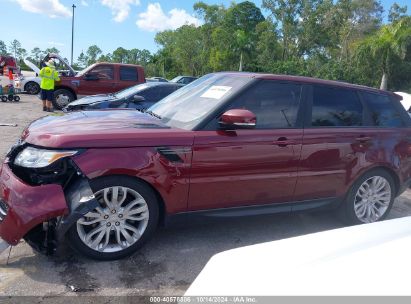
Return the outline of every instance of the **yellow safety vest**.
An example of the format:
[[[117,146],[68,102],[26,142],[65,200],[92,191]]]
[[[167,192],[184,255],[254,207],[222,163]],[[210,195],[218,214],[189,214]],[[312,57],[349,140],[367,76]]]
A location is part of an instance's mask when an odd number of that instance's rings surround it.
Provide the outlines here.
[[[43,68],[42,68],[39,75],[41,79],[41,83],[40,85],[41,89],[48,90],[54,90],[55,82],[56,81],[60,81],[60,79],[57,71],[54,70],[54,69],[47,66]]]

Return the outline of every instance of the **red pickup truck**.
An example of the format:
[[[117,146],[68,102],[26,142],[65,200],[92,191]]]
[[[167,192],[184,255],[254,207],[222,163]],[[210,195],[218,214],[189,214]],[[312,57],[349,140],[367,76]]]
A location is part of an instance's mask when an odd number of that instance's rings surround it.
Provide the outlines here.
[[[43,59],[43,63],[51,59],[55,60],[59,70],[61,81],[56,83],[53,103],[55,108],[60,109],[72,101],[85,96],[89,95],[113,93],[137,84],[145,82],[144,68],[138,65],[111,63],[96,63],[79,72],[74,71],[72,67],[63,59],[57,54],[49,54]],[[62,66],[68,70],[60,71]]]

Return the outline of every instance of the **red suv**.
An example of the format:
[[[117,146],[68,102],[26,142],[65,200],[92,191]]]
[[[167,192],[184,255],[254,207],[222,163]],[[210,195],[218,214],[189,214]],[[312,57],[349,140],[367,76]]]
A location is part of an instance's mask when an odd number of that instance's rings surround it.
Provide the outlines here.
[[[74,100],[90,95],[114,93],[135,85],[146,82],[143,67],[138,65],[115,63],[96,63],[77,73],[59,54],[48,53],[43,59],[41,65],[43,66],[48,60],[52,59],[58,63],[60,77],[61,81],[57,82],[55,87],[53,104],[56,109],[62,109]],[[39,74],[39,69],[33,64],[30,65]]]
[[[2,167],[0,178],[0,236],[3,240],[2,247],[16,245],[22,237],[38,251],[52,253],[60,241],[66,238],[75,249],[94,259],[117,259],[133,253],[152,236],[157,226],[179,218],[241,216],[305,210],[315,208],[336,208],[350,223],[368,223],[383,219],[388,213],[396,196],[400,195],[411,182],[411,120],[399,102],[401,97],[389,92],[344,83],[299,77],[244,73],[217,73],[207,75],[168,96],[144,113],[133,111],[101,111],[77,112],[58,117],[47,116],[34,122],[24,131],[20,140],[9,152]]]

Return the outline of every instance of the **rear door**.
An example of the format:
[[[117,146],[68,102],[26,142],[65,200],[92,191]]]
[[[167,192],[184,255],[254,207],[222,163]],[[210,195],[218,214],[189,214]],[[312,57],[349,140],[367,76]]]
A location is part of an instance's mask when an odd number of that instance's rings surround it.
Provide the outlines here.
[[[138,68],[134,66],[119,66],[119,79],[117,84],[116,91],[119,91],[137,84],[138,82],[142,82],[144,81],[139,81],[139,77]]]
[[[295,194],[295,200],[308,200],[340,197],[345,194],[348,186],[354,177],[376,157],[375,153],[378,153],[378,130],[373,128],[367,111],[367,107],[356,90],[338,87],[315,85],[312,87],[307,109],[299,174]]]
[[[297,178],[303,131],[298,121],[298,111],[303,89],[303,85],[296,83],[281,83],[270,80],[262,80],[234,99],[230,105],[220,111],[204,130],[196,131],[193,152],[189,200],[189,210],[196,210],[288,202],[292,201]],[[247,109],[253,112],[257,118],[256,129],[248,130],[222,131],[218,127],[219,116],[228,109]]]

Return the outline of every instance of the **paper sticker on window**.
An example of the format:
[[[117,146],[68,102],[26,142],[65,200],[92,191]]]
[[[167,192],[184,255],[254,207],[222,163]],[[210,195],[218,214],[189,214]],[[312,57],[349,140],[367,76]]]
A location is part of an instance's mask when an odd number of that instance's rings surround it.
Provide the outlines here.
[[[203,93],[200,97],[207,98],[219,99],[223,97],[228,91],[232,89],[232,87],[226,86],[211,86],[207,91]]]

